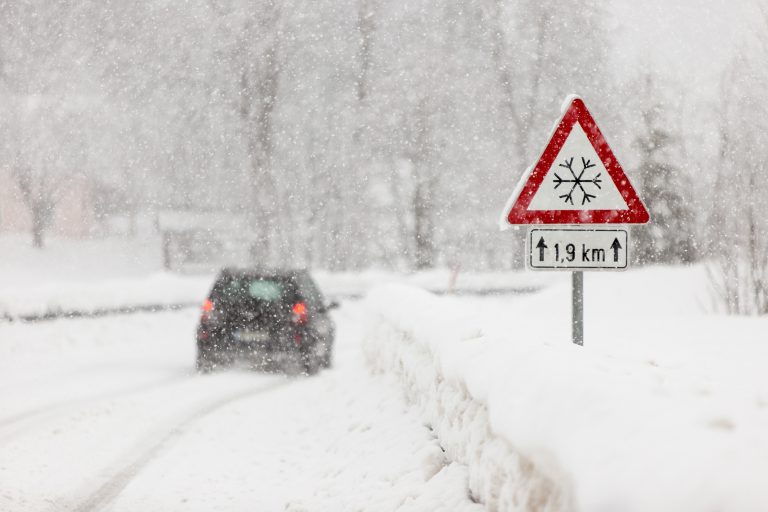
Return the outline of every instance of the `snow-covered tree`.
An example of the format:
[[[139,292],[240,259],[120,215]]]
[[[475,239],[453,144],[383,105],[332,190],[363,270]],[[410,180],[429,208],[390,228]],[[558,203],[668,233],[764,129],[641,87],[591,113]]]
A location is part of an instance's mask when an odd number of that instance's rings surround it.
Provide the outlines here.
[[[720,157],[712,193],[712,215],[709,223],[713,233],[707,250],[715,263],[713,282],[722,299],[723,305],[728,312],[740,314],[768,314],[768,207],[764,199],[768,193],[768,185],[765,180],[768,137],[767,111],[764,102],[764,91],[768,90],[768,77],[762,65],[762,58],[742,56],[736,58],[723,76],[720,110]],[[768,54],[764,51],[760,56],[764,58]]]
[[[697,258],[691,178],[680,165],[681,157],[680,135],[673,132],[676,124],[672,122],[671,107],[664,103],[662,91],[651,75],[646,74],[639,82],[636,88],[638,92],[636,99],[640,103],[635,138],[633,145],[639,156],[639,163],[633,174],[638,191],[650,213],[651,220],[649,224],[633,228],[634,260],[639,263],[690,263]]]

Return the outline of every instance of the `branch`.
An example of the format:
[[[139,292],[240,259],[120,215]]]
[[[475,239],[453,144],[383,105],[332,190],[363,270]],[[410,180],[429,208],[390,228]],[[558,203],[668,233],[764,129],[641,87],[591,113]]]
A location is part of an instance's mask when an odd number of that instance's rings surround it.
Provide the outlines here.
[[[15,176],[17,185],[22,194],[25,203],[31,207],[33,200],[31,169],[30,167],[23,165],[18,165],[14,167],[14,176]]]

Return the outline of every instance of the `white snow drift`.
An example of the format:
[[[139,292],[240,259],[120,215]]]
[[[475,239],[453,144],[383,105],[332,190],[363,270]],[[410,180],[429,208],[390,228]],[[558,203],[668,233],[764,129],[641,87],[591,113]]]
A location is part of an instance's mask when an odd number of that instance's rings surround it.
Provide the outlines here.
[[[512,299],[439,298],[421,290],[399,286],[378,288],[367,297],[371,329],[366,338],[367,357],[372,368],[397,375],[407,396],[434,430],[450,459],[468,465],[471,492],[492,510],[671,511],[768,511],[768,365],[767,320],[704,315],[710,303],[703,268],[661,269],[619,274],[588,274],[586,281],[586,346],[569,343],[569,288],[561,284],[531,297]]]

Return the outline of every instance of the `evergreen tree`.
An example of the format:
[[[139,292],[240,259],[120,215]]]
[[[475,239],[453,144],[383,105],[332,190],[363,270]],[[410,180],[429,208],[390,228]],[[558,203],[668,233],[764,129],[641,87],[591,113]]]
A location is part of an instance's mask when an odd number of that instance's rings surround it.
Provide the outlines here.
[[[697,255],[694,233],[694,221],[690,198],[691,185],[690,178],[679,165],[675,164],[676,153],[679,149],[679,138],[669,130],[670,123],[666,108],[658,98],[658,92],[651,76],[645,77],[644,98],[647,106],[642,109],[641,116],[642,126],[633,144],[640,154],[640,162],[635,175],[639,177],[639,192],[650,213],[651,223],[633,229],[634,260],[638,263],[689,263],[695,260]]]

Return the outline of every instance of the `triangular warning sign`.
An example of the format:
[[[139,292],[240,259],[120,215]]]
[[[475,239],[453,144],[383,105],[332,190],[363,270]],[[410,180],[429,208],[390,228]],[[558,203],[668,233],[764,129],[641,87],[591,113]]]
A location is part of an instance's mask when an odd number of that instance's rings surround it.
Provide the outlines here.
[[[538,162],[525,173],[506,205],[502,220],[502,228],[519,224],[593,224],[647,223],[649,219],[649,214],[582,100],[574,95],[558,123]]]

